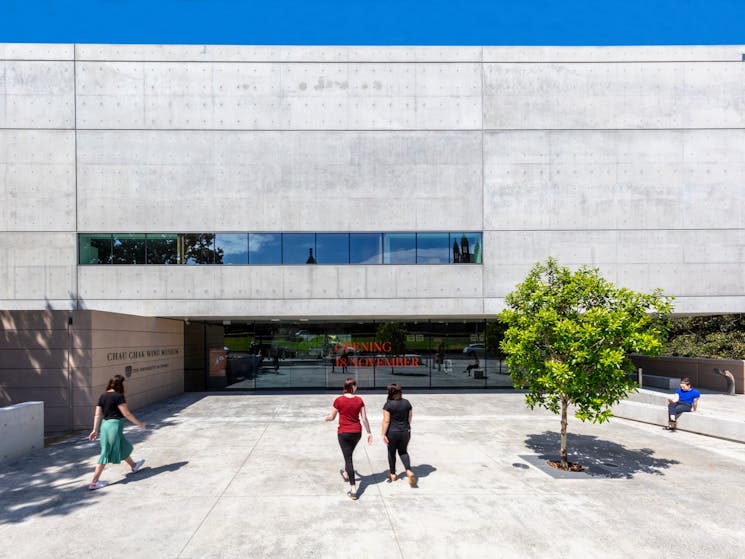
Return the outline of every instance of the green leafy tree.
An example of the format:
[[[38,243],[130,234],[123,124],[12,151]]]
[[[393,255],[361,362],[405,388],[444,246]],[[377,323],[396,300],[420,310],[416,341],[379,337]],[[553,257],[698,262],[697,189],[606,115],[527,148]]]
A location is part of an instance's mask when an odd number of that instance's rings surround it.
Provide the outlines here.
[[[507,307],[498,318],[508,326],[501,344],[514,386],[527,388],[526,403],[532,410],[537,404],[554,413],[561,413],[561,434],[560,467],[567,470],[570,466],[567,460],[567,415],[569,406],[576,406],[575,416],[581,420],[602,423],[611,417],[610,408],[636,387],[633,377],[634,367],[626,354],[637,353],[656,355],[663,350],[673,301],[656,290],[650,295],[616,287],[601,277],[598,270],[582,267],[574,273],[551,258],[544,263],[536,263],[522,283],[505,298]]]
[[[664,353],[677,356],[731,359],[745,359],[745,314],[733,314],[731,315],[719,315],[676,317],[671,322],[670,334],[666,349]]]

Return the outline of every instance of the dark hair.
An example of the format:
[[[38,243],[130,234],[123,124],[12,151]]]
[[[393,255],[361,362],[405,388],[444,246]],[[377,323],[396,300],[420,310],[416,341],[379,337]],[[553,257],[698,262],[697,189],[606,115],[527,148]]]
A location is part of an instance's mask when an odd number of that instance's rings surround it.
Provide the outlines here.
[[[353,388],[357,386],[356,380],[354,378],[350,377],[345,380],[345,382],[343,388],[343,392],[346,393],[351,393],[353,392]]]
[[[693,385],[688,377],[684,377],[686,378],[682,378],[680,382],[681,384],[685,384],[689,386]]]
[[[107,384],[106,391],[114,389],[114,391],[119,393],[124,394],[124,388],[123,384],[125,379],[122,375],[116,375],[110,379]]]
[[[392,383],[387,386],[388,395],[387,400],[398,400],[402,398],[402,388],[400,384]]]

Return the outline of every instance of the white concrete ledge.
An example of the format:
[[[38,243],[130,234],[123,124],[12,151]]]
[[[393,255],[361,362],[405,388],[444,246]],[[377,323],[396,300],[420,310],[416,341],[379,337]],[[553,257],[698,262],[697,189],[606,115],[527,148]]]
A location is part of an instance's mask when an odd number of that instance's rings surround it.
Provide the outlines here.
[[[26,402],[0,408],[0,462],[6,462],[22,456],[32,451],[43,448],[44,444],[44,402]]]
[[[677,430],[690,432],[745,443],[745,420],[732,418],[705,411],[682,413],[677,420]],[[614,416],[631,420],[663,426],[667,424],[667,395],[645,390],[641,390],[612,408]]]

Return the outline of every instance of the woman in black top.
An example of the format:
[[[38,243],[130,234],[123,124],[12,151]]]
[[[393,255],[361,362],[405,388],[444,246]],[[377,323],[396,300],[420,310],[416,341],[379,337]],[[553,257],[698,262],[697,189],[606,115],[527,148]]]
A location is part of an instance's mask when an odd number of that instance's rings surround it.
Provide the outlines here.
[[[98,481],[107,463],[119,463],[123,460],[130,466],[132,474],[139,471],[145,460],[141,459],[136,462],[130,457],[133,447],[124,436],[123,429],[126,418],[142,429],[145,427],[130,411],[127,405],[123,387],[124,377],[120,375],[116,375],[109,380],[105,393],[100,396],[95,411],[94,427],[88,437],[91,442],[99,437],[99,426],[100,428],[100,436],[101,452],[89,489],[94,490],[106,486],[106,482]]]
[[[398,383],[388,384],[388,398],[383,408],[383,418],[382,429],[383,441],[388,447],[388,458],[390,470],[389,481],[396,481],[397,477],[395,469],[397,451],[404,466],[409,483],[413,487],[416,483],[416,477],[410,466],[410,459],[407,451],[407,447],[410,440],[410,428],[412,417],[412,407],[409,401],[402,398],[402,388]]]

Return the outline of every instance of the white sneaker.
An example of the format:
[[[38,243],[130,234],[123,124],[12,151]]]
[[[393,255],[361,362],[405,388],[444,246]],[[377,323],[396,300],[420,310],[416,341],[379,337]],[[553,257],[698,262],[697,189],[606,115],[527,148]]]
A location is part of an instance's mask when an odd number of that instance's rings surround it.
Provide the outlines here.
[[[96,490],[104,487],[108,485],[109,484],[105,481],[99,481],[95,483],[90,483],[88,487],[89,490]]]
[[[131,469],[131,473],[135,473],[139,471],[143,465],[145,461],[145,459],[141,459],[137,461],[136,461],[134,466]]]

